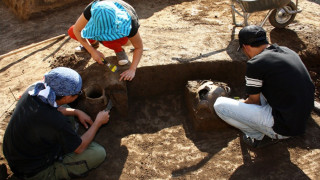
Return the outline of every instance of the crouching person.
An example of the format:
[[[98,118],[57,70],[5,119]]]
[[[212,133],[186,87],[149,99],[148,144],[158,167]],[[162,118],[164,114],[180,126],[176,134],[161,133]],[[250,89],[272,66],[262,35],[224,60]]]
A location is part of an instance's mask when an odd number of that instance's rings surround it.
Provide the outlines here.
[[[71,108],[67,106],[63,106],[76,100],[81,93],[82,80],[79,74],[75,71],[71,69],[63,67],[58,67],[45,74],[43,82],[37,82],[29,87],[19,100],[6,130],[3,142],[3,152],[13,173],[19,178],[31,180],[36,179],[42,180],[61,179],[69,179],[75,177],[82,177],[86,175],[90,169],[95,168],[103,162],[106,156],[105,148],[92,141],[101,125],[106,124],[109,120],[109,112],[99,111],[94,123],[87,114],[80,110]],[[81,137],[77,135],[73,116],[76,116],[80,122],[87,130]]]
[[[266,33],[262,27],[253,25],[242,28],[239,33],[239,39],[240,47],[245,55],[249,58],[246,70],[246,91],[248,98],[243,101],[237,101],[233,99],[222,97],[218,98],[214,104],[214,108],[218,116],[231,125],[241,130],[244,134],[243,139],[246,144],[254,148],[261,147],[278,142],[279,139],[284,139],[304,133],[307,121],[314,106],[314,95],[315,89],[308,72],[298,55],[293,51],[285,47],[275,44],[269,45],[266,37]]]

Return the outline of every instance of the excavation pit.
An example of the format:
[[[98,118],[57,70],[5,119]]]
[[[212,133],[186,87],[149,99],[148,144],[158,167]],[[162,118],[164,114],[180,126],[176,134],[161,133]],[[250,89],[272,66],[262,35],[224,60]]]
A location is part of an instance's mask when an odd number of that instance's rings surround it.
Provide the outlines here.
[[[109,99],[113,102],[114,109],[123,116],[128,116],[128,106],[129,100],[134,101],[134,99],[148,98],[152,98],[165,95],[181,95],[185,97],[190,110],[199,105],[191,105],[194,100],[189,100],[195,97],[190,90],[195,88],[189,88],[190,93],[186,93],[187,85],[189,81],[195,80],[203,80],[207,79],[217,81],[224,82],[233,86],[233,92],[239,96],[239,90],[243,88],[244,67],[245,63],[241,62],[236,62],[220,61],[222,62],[208,63],[176,64],[160,66],[141,67],[137,71],[136,76],[132,82],[119,81],[120,72],[112,73],[106,66],[102,66],[98,64],[94,64],[80,73],[83,80],[83,87],[84,95],[80,97],[75,107],[81,109],[89,114],[93,119],[98,112],[104,109]],[[208,109],[212,115],[216,116],[212,106],[214,102],[210,99],[211,108]],[[197,96],[199,101],[199,96],[204,95],[204,88]],[[231,91],[226,89],[222,96],[227,96],[226,91]],[[201,131],[204,128],[195,128]],[[194,111],[192,116],[197,116]],[[219,91],[219,87],[215,90]],[[214,100],[220,95],[216,96]],[[228,92],[228,97],[230,93]]]
[[[87,88],[87,90],[84,90],[84,94],[85,93],[87,98],[94,99],[96,99],[104,96],[102,95],[105,95],[104,90],[98,85],[94,85],[92,86]]]
[[[90,117],[94,120],[98,112],[105,109],[109,100],[111,100],[113,104],[114,108],[113,109],[118,112],[122,116],[127,116],[128,110],[128,102],[127,89],[126,85],[124,81],[119,81],[119,73],[114,73],[107,69],[107,66],[103,66],[96,63],[78,73],[82,76],[83,84],[83,94],[79,97],[75,103],[71,104],[71,106],[80,109],[89,114]]]
[[[230,1],[213,1],[209,0],[197,1],[138,1],[128,1],[133,5],[141,19],[141,26],[139,30],[143,38],[144,46],[151,50],[145,51],[134,80],[126,83],[129,103],[128,117],[121,117],[115,108],[111,110],[110,122],[99,130],[95,140],[106,148],[107,157],[101,166],[90,172],[88,177],[79,179],[215,179],[262,179],[286,179],[291,176],[300,179],[317,179],[320,167],[318,161],[320,147],[319,138],[320,133],[319,129],[320,121],[319,116],[314,116],[308,123],[308,130],[304,136],[298,137],[276,144],[269,148],[257,150],[249,150],[241,141],[240,131],[228,128],[221,132],[213,131],[200,133],[188,127],[191,123],[186,105],[184,92],[187,81],[210,79],[228,83],[232,89],[233,97],[244,92],[244,73],[238,73],[241,82],[224,77],[220,78],[218,74],[212,78],[214,72],[202,65],[192,64],[187,63],[224,60],[242,60],[246,58],[236,51],[238,45],[237,34],[241,27],[233,28],[230,10]],[[27,86],[42,78],[43,74],[49,70],[47,62],[51,64],[56,57],[72,53],[79,43],[67,38],[44,44],[1,60],[2,66],[2,92],[8,95],[2,97],[2,112],[6,111],[13,98],[8,89],[10,87],[17,98]],[[22,23],[15,18],[11,11],[7,11],[2,3],[2,23],[3,37],[1,54],[62,34],[72,25],[90,1],[81,1],[81,3],[73,3],[72,8],[43,16]],[[319,103],[319,66],[319,17],[314,9],[320,5],[314,0],[304,0],[299,5],[303,10],[296,21],[285,29],[274,29],[269,25],[264,26],[268,32],[270,43],[277,43],[288,47],[298,53],[300,57],[306,57],[315,63],[304,61],[317,87],[316,99]],[[81,73],[84,66],[72,66],[72,62],[80,61],[86,64],[94,62],[88,55],[82,58],[66,60],[63,63]],[[191,61],[179,66],[192,71],[175,72],[174,76],[167,76],[167,70],[181,70],[174,65],[162,65],[174,63],[184,63],[173,58]],[[250,18],[252,23],[260,22],[265,15],[257,13]],[[100,45],[99,49],[108,56],[115,53]],[[4,130],[10,118],[6,118],[0,130]],[[131,59],[132,54],[127,46],[126,51]],[[201,75],[203,70],[212,74]],[[152,76],[157,82],[148,81]],[[229,76],[233,69],[223,75]],[[162,76],[166,86],[161,82]],[[137,82],[141,80],[148,80],[144,82]],[[158,67],[145,67],[154,65]],[[197,66],[197,70],[192,69]]]
[[[245,98],[245,83],[244,79],[246,62],[238,61],[217,61],[215,62],[200,62],[141,67],[137,69],[136,76],[131,82],[118,82],[118,75],[126,68],[120,69],[119,73],[111,73],[103,66],[95,64],[80,72],[83,78],[84,88],[97,84],[111,97],[117,97],[114,101],[115,107],[111,110],[109,123],[101,129],[94,140],[104,146],[107,152],[107,157],[105,162],[83,179],[129,179],[133,177],[144,179],[160,178],[185,177],[190,173],[196,173],[200,168],[210,172],[210,167],[216,167],[215,172],[220,172],[219,178],[227,172],[227,168],[214,165],[216,161],[229,161],[237,167],[241,167],[230,153],[241,147],[245,147],[239,140],[240,132],[225,123],[217,121],[211,124],[206,122],[199,126],[195,125],[195,120],[192,116],[192,112],[188,106],[188,99],[186,94],[188,83],[209,80],[226,83],[231,90],[227,96]],[[269,157],[270,149],[259,153],[259,157],[268,157],[268,167],[276,167],[279,162],[288,161],[287,145],[279,143],[276,149],[278,155]],[[307,134],[312,140],[319,131],[315,121],[308,121],[309,130]],[[210,90],[201,90],[197,92],[200,100],[203,100]],[[285,169],[295,168],[298,175],[298,168],[292,166],[291,163],[287,163]],[[277,173],[277,177],[287,178],[287,173]],[[117,108],[126,107],[127,114]],[[298,140],[294,140],[288,144],[295,144]],[[135,175],[144,174],[143,178]],[[122,105],[116,104],[122,101]],[[201,174],[199,177],[206,178]],[[111,78],[106,81],[106,77]]]

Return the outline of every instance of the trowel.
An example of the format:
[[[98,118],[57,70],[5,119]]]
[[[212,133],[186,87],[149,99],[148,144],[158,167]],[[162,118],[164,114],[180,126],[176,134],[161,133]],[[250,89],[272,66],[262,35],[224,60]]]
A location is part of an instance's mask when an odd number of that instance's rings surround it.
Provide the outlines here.
[[[105,111],[110,111],[111,110],[113,105],[111,99],[109,99],[107,106],[104,110]]]
[[[118,68],[116,65],[112,64],[106,60],[104,59],[102,59],[102,62],[107,65],[109,69],[113,72],[117,72]]]

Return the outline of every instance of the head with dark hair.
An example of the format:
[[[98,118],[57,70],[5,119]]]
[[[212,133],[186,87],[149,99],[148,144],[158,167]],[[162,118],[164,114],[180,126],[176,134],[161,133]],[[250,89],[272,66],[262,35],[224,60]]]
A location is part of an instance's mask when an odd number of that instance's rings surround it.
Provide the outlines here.
[[[80,75],[74,70],[69,68],[63,67],[57,67],[44,75],[44,80],[45,81],[36,83],[34,89],[28,92],[32,96],[36,96],[44,102],[56,108],[58,104],[57,104],[56,100],[61,100],[63,97],[68,96],[72,96],[79,95],[81,94],[82,80]]]
[[[240,30],[239,35],[239,45],[238,52],[243,46],[244,45],[249,45],[253,47],[258,47],[265,44],[269,44],[269,43],[266,36],[266,32],[262,27],[255,25],[249,25],[251,26],[247,26]]]

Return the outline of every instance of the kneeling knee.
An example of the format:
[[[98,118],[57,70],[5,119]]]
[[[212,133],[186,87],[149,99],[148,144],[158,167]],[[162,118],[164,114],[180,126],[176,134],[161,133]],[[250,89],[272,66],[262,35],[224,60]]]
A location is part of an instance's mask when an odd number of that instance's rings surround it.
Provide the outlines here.
[[[224,103],[224,101],[225,97],[220,97],[218,98],[217,98],[213,106],[216,112],[219,112],[221,109]]]
[[[106,153],[105,149],[101,146],[99,146],[94,150],[96,151],[95,154],[97,159],[101,159],[103,161],[106,157]]]
[[[103,146],[100,145],[96,143],[92,143],[90,149],[88,153],[88,157],[87,161],[89,165],[90,169],[93,168],[97,167],[99,165],[105,160],[106,156],[106,152]]]

